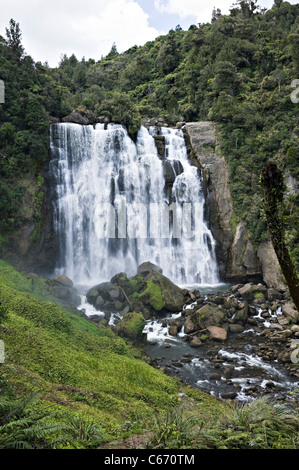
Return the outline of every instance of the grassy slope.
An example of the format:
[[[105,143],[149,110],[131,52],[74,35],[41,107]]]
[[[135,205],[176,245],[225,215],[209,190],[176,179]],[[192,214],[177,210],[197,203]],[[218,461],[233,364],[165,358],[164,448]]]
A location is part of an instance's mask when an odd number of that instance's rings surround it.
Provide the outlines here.
[[[16,395],[20,396],[34,390],[45,391],[44,404],[59,403],[55,409],[91,417],[97,421],[110,437],[117,436],[125,423],[130,423],[133,432],[133,422],[141,423],[152,416],[154,412],[159,412],[178,402],[179,382],[165,375],[134,355],[135,350],[121,338],[117,336],[108,328],[100,328],[83,318],[62,309],[48,300],[42,300],[43,279],[30,279],[17,271],[4,261],[0,261],[0,299],[5,318],[0,323],[0,337],[5,343],[5,363],[0,366],[0,377]]]
[[[110,329],[101,329],[84,319],[64,311],[53,303],[41,300],[30,293],[30,281],[1,261],[0,268],[0,298],[8,317],[2,323],[0,335],[5,345],[6,362],[2,367],[2,374],[19,393],[38,388],[46,391],[50,400],[74,400],[72,407],[88,409],[89,413],[107,422],[108,427],[115,426],[137,414],[151,413],[153,409],[163,408],[177,396],[177,386],[174,381],[152,368],[144,362],[135,358],[124,340],[114,335]]]

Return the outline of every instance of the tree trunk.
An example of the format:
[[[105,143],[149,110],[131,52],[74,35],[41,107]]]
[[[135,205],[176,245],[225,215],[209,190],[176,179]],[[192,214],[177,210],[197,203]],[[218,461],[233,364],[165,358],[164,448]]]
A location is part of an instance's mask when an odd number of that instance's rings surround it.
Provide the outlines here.
[[[284,230],[282,208],[283,199],[285,187],[284,185],[282,173],[275,164],[270,163],[262,170],[261,179],[261,183],[264,195],[264,208],[272,243],[291,295],[298,312],[299,310],[299,279],[284,240]]]

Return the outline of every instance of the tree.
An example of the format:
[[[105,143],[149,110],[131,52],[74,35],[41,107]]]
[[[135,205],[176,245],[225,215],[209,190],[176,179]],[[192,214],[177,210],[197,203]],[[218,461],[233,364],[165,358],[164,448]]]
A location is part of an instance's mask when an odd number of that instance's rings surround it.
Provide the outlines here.
[[[282,205],[284,196],[285,188],[282,172],[275,163],[270,163],[264,167],[261,174],[261,184],[263,192],[264,204],[264,208],[272,243],[282,270],[284,276],[296,307],[299,311],[299,279],[292,261],[289,252],[285,243],[284,232],[284,225],[282,213]]]
[[[178,46],[176,42],[175,35],[174,31],[170,31],[168,35],[163,42],[158,53],[156,62],[161,72],[166,75],[174,71],[174,70],[178,65],[180,60]]]
[[[112,46],[110,51],[106,57],[106,59],[110,59],[114,58],[120,54],[118,53],[116,43],[114,42]]]
[[[213,23],[215,22],[222,16],[221,11],[218,7],[217,10],[214,6],[212,13],[212,17],[211,22]]]
[[[260,7],[256,6],[257,2],[257,0],[237,0],[237,3],[232,6],[235,7],[240,7],[242,14],[244,18],[248,18],[253,15],[255,11]],[[236,9],[234,9],[230,11],[233,13],[235,13]]]
[[[6,28],[6,33],[8,45],[13,52],[13,53],[19,60],[24,54],[24,49],[21,42],[22,34],[19,25],[19,23],[17,23],[12,19],[11,19],[9,24],[9,28]]]

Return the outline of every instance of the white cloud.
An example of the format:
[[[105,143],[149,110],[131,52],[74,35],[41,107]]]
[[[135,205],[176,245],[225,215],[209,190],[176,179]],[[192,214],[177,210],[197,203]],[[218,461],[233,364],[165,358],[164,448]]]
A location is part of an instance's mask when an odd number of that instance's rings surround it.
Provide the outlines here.
[[[114,41],[120,53],[135,45],[142,45],[149,40],[153,40],[158,36],[168,31],[170,23],[172,27],[181,22],[184,28],[188,28],[190,24],[211,22],[213,7],[220,8],[223,14],[228,14],[231,6],[236,0],[85,0],[1,0],[0,35],[5,36],[5,29],[8,25],[11,18],[19,23],[23,36],[23,44],[27,54],[31,55],[35,61],[48,61],[51,66],[57,65],[62,54],[66,53],[69,57],[73,52],[79,60],[83,57],[98,60],[109,52]],[[259,5],[269,8],[273,5],[274,0],[258,0]],[[298,0],[288,0],[292,3],[298,3]]]
[[[183,19],[190,18],[195,18],[197,23],[206,23],[211,21],[213,8],[219,8],[223,14],[229,14],[229,10],[236,2],[236,0],[215,0],[211,1],[203,0],[154,0],[154,6],[160,13],[176,15]],[[274,5],[274,0],[259,0],[258,4],[260,7],[269,9]],[[289,0],[290,3],[294,4],[298,3],[298,0]]]
[[[159,35],[158,31],[149,25],[148,17],[136,0],[50,0],[1,0],[1,11],[0,34],[4,35],[11,17],[19,23],[23,36],[23,42],[26,52],[32,56],[35,61],[48,61],[51,66],[56,66],[62,53],[69,55],[74,53],[80,60],[84,55],[86,59],[90,58],[99,59],[110,51],[112,44],[116,43],[117,49],[121,52],[135,45],[141,45]]]
[[[185,19],[189,17],[192,18],[196,18],[196,22],[206,23],[211,21],[213,7],[223,9],[223,13],[228,12],[234,0],[221,0],[221,2],[217,0],[212,2],[204,0],[155,0],[154,3],[156,9],[160,12],[165,14],[169,14],[178,15],[180,18]]]

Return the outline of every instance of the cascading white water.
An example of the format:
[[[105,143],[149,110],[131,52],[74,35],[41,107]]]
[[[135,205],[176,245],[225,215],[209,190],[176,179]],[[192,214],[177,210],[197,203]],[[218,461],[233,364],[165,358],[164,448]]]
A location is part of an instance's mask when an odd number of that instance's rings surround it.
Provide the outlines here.
[[[106,130],[103,125],[89,126],[67,123],[51,125],[51,171],[55,180],[57,197],[54,208],[55,229],[60,241],[60,264],[57,270],[66,274],[78,285],[93,285],[98,282],[109,280],[116,273],[125,272],[129,275],[135,275],[138,265],[145,261],[150,261],[160,266],[166,276],[178,285],[215,284],[219,282],[214,250],[215,243],[204,219],[204,201],[201,178],[197,168],[188,161],[183,134],[180,130],[162,128],[161,132],[165,139],[165,159],[159,157],[154,138],[155,130],[142,127],[138,134],[136,144],[130,139],[125,127],[110,123]],[[168,185],[165,170],[168,165],[173,174],[172,184]]]

